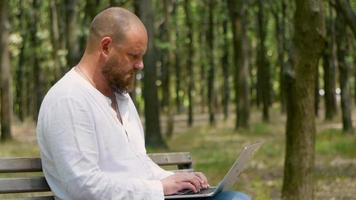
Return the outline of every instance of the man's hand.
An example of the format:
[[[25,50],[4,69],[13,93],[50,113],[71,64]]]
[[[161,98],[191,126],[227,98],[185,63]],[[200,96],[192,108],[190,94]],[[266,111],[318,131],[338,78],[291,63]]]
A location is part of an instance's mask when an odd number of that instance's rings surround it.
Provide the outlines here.
[[[203,173],[199,172],[179,172],[175,174],[167,177],[161,180],[161,182],[163,186],[164,194],[167,195],[171,195],[185,189],[189,189],[193,191],[193,192],[197,192],[201,190],[209,187],[209,185],[206,177]]]

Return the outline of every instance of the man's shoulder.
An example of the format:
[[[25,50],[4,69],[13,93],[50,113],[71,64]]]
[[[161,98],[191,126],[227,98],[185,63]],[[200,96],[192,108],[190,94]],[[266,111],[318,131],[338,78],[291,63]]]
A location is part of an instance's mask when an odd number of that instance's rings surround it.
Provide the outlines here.
[[[77,75],[75,71],[71,70],[65,74],[59,81],[52,86],[45,96],[43,102],[44,105],[52,104],[65,98],[68,99],[75,99],[79,101],[85,99],[84,92],[85,86]]]

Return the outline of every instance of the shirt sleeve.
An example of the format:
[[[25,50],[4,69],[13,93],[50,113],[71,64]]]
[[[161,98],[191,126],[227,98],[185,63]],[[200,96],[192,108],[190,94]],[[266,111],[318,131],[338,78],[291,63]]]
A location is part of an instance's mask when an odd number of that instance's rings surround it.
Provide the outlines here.
[[[147,156],[150,161],[149,164],[150,162],[151,171],[152,171],[154,175],[154,179],[156,179],[160,180],[174,174],[174,172],[169,171],[165,170],[152,161],[152,159]]]
[[[46,114],[45,121],[45,141],[53,159],[55,170],[57,171],[63,186],[69,195],[74,199],[98,200],[99,199],[115,200],[128,199],[139,200],[143,199],[152,200],[164,199],[163,190],[160,180],[147,180],[123,177],[107,173],[102,171],[99,166],[99,158],[96,135],[92,115],[89,110],[85,108],[82,103],[75,99],[65,97],[57,101]]]
[[[147,163],[148,163],[152,173],[153,173],[153,179],[161,180],[162,179],[174,174],[173,172],[165,170],[159,166],[147,155],[146,150],[144,150],[146,155]],[[128,94],[125,94],[125,97],[129,99],[129,106],[132,110],[134,114],[137,121],[140,122],[142,122],[141,121],[135,106],[131,98]],[[139,123],[138,125],[141,131],[142,135],[142,139],[144,140],[144,131],[142,125],[142,123]]]

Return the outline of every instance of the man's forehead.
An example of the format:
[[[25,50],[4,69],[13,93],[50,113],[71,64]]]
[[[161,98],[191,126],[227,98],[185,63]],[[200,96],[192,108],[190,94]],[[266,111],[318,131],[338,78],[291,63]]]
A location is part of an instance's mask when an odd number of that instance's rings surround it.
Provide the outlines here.
[[[131,29],[130,31],[126,32],[125,37],[125,38],[122,42],[122,44],[126,46],[126,45],[131,46],[135,48],[146,48],[148,40],[147,36],[147,32],[146,31],[141,29],[142,30],[136,29]]]

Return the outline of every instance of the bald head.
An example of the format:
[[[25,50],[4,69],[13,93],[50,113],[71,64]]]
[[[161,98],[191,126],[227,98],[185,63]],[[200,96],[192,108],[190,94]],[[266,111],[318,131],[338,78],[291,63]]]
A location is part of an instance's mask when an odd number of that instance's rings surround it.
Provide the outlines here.
[[[99,13],[94,19],[91,24],[88,38],[87,49],[90,50],[96,47],[101,38],[108,36],[112,38],[114,44],[118,44],[122,43],[125,39],[127,34],[132,28],[137,27],[145,29],[143,24],[137,16],[131,12],[125,9],[118,7],[113,7],[105,10]]]

